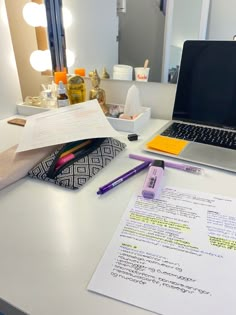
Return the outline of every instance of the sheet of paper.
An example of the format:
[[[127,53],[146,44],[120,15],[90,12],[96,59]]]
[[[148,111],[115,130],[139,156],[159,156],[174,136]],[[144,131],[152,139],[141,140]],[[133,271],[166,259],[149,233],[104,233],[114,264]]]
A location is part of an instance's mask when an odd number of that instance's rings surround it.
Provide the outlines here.
[[[151,149],[157,150],[173,154],[178,155],[185,147],[189,142],[185,140],[178,139],[166,137],[164,136],[159,135],[157,136],[149,142],[147,143],[147,147]]]
[[[167,186],[163,191],[160,200],[146,200],[140,195],[134,196],[124,214],[116,232],[97,268],[87,289],[163,315],[220,315],[224,314],[235,315],[235,292],[236,274],[235,270],[236,254],[236,200],[222,196],[202,193]]]
[[[112,128],[101,108],[97,100],[90,101],[49,111],[35,115],[27,119],[27,122],[24,128],[22,138],[18,146],[17,151],[18,152],[39,148],[62,143],[90,138],[111,137],[118,137],[122,135]]]

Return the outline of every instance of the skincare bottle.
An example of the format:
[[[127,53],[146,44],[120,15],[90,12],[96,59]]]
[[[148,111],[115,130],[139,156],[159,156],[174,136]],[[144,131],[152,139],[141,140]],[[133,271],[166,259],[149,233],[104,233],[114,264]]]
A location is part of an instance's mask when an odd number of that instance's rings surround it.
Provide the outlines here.
[[[76,74],[75,74],[68,79],[67,89],[68,93],[69,101],[70,105],[83,102],[86,100],[86,89],[84,80],[80,75]]]
[[[69,105],[67,93],[66,95],[66,89],[62,81],[59,81],[58,89],[57,102],[58,108],[67,106]]]

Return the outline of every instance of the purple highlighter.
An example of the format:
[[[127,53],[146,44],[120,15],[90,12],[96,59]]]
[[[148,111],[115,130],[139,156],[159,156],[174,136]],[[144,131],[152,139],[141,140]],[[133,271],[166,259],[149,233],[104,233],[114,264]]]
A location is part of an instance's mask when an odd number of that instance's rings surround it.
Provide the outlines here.
[[[164,165],[165,167],[164,161],[160,160],[153,160],[149,168],[149,170],[145,180],[142,192],[143,197],[149,199],[155,199],[159,197],[160,192],[161,188],[161,184],[164,173]]]

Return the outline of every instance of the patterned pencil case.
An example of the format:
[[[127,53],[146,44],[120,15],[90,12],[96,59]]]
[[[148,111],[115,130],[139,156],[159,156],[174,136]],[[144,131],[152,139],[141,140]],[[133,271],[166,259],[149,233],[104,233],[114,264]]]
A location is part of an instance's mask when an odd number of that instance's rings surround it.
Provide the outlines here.
[[[112,159],[125,149],[126,145],[118,140],[113,138],[99,138],[97,139],[90,139],[77,142],[80,146],[82,143],[82,147],[75,153],[66,156],[62,163],[60,163],[62,155],[70,151],[72,144],[70,143],[63,145],[31,169],[28,173],[29,177],[53,183],[60,186],[70,189],[78,189],[84,185],[88,180],[94,176],[103,168],[112,161]],[[68,161],[65,161],[67,157]]]

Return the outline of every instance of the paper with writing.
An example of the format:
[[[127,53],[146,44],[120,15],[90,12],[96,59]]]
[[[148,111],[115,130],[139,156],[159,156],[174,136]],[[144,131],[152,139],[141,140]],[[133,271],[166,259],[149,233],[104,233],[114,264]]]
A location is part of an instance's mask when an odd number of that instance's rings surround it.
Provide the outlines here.
[[[151,200],[145,199],[140,195],[134,196],[125,212],[116,232],[97,268],[89,284],[88,289],[145,309],[164,315],[220,315],[224,314],[235,315],[235,291],[236,275],[235,271],[236,251],[236,199],[191,191],[171,187],[167,187],[163,190],[160,200]]]
[[[121,135],[116,130],[112,128],[101,108],[97,100],[92,100],[90,101],[49,111],[32,116],[28,118],[24,129],[22,138],[16,151],[19,152],[44,147],[79,140],[92,138],[113,137],[118,137]]]

